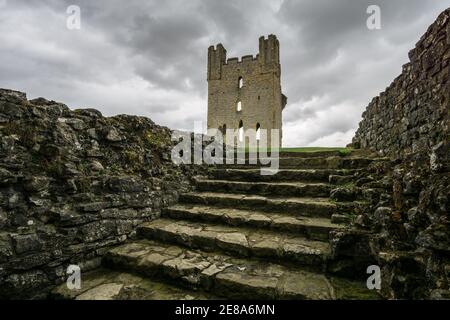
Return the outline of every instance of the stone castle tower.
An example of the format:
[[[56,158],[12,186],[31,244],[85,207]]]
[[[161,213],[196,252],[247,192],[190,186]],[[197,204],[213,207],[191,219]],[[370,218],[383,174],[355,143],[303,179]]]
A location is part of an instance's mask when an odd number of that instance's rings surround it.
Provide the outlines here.
[[[215,128],[224,132],[228,129],[267,129],[268,142],[270,143],[270,129],[280,129],[280,147],[282,138],[282,112],[288,99],[282,93],[280,80],[281,72],[279,48],[279,42],[275,35],[269,35],[267,40],[262,36],[259,40],[259,53],[255,58],[251,55],[243,56],[240,61],[238,58],[226,58],[226,51],[222,44],[215,46],[210,46],[208,50],[208,65],[207,69],[208,91],[208,128]]]

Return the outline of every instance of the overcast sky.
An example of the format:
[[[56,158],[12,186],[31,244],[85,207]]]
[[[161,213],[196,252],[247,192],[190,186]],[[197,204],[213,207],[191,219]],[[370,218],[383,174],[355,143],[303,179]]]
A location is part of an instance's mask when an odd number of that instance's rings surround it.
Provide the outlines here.
[[[194,121],[206,121],[207,101],[206,62],[208,46],[219,43],[224,45],[230,57],[257,53],[259,36],[274,33],[280,41],[283,91],[288,98],[288,104],[283,113],[284,146],[342,146],[350,142],[368,102],[386,88],[401,71],[401,66],[408,61],[408,52],[439,14],[450,5],[450,0],[246,0],[239,1],[221,0],[176,0],[170,1],[126,0],[82,1],[44,0],[36,1],[0,0],[0,87],[26,91],[29,99],[41,96],[66,103],[71,108],[91,107],[101,110],[105,116],[123,113],[147,116],[157,123],[174,129],[193,130]],[[371,3],[381,7],[381,30],[369,30],[366,26],[367,8]],[[68,5],[78,5],[81,10],[81,30],[69,30],[66,26]]]

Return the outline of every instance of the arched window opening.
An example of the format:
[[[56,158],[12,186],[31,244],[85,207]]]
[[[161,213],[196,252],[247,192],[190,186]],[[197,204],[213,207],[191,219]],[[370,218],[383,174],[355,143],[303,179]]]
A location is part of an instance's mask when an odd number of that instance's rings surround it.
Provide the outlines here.
[[[260,139],[261,130],[260,127],[260,123],[257,123],[256,128],[256,140],[259,141]]]
[[[239,77],[238,82],[238,88],[241,89],[242,88],[244,83],[243,82],[243,78],[241,77]]]
[[[238,129],[239,137],[239,142],[242,142],[244,138],[244,131],[243,124],[242,120],[240,120],[239,125],[239,131]]]
[[[242,111],[242,105],[241,101],[238,101],[237,104],[237,110],[238,112]]]

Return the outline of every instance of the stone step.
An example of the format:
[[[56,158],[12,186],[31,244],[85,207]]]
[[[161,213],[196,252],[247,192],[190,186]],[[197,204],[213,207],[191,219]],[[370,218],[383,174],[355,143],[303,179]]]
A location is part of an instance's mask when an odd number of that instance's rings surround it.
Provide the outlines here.
[[[143,238],[176,244],[191,248],[199,248],[203,250],[212,251],[220,250],[227,253],[243,257],[253,256],[265,258],[275,261],[286,263],[287,262],[294,262],[299,265],[310,266],[315,268],[315,270],[325,270],[326,266],[326,260],[329,254],[329,244],[325,242],[310,240],[300,236],[291,234],[287,234],[241,227],[234,227],[195,222],[181,221],[163,218],[141,225],[138,229],[138,234]]]
[[[358,149],[339,151],[341,150],[333,150],[308,151],[300,151],[302,152],[297,151],[293,152],[294,151],[281,151],[278,153],[280,158],[291,157],[306,158],[329,157],[335,156],[336,157],[367,157],[371,156],[373,157],[377,155],[367,151],[369,150]],[[249,151],[245,151],[245,157],[248,158],[249,156]],[[223,154],[225,155],[227,151],[225,148]],[[234,156],[236,157],[237,152],[235,149]],[[271,155],[270,150],[268,153],[269,157]]]
[[[329,239],[329,232],[333,230],[345,228],[341,225],[332,223],[329,218],[316,218],[297,216],[291,216],[284,214],[270,213],[261,211],[249,210],[242,210],[231,208],[224,208],[201,205],[178,204],[170,207],[163,210],[163,216],[178,219],[226,224],[226,225],[259,228],[270,230],[276,230],[294,233],[303,235],[310,239],[326,241]]]
[[[63,300],[195,300],[216,299],[216,296],[203,292],[176,286],[134,274],[102,268],[100,269],[82,274],[82,284],[81,289],[73,290],[68,289],[67,284],[64,283],[55,288],[50,295],[50,299]]]
[[[279,168],[284,169],[288,168],[303,169],[358,169],[367,167],[371,163],[375,161],[383,161],[387,159],[381,158],[351,157],[314,157],[310,158],[290,157],[279,158]],[[259,158],[257,164],[250,164],[247,160],[245,164],[238,164],[235,158],[235,164],[219,164],[217,168],[257,168],[263,166],[271,166],[269,165],[262,165]],[[268,159],[260,159],[265,161]]]
[[[317,183],[283,182],[253,182],[224,180],[211,180],[199,178],[194,180],[198,191],[209,191],[213,190],[219,192],[221,192],[255,194],[263,195],[294,196],[325,197],[329,197],[330,191],[334,188],[331,184]]]
[[[113,268],[130,270],[149,277],[163,278],[188,288],[198,288],[226,298],[237,299],[335,299],[334,291],[329,280],[322,274],[299,270],[293,270],[283,266],[256,260],[241,259],[214,252],[206,252],[187,249],[175,246],[171,246],[152,241],[140,241],[120,246],[110,250],[105,257],[105,264]]]
[[[266,182],[271,181],[294,181],[317,182],[329,182],[329,176],[339,176],[350,177],[358,171],[357,169],[280,169],[276,175],[261,175],[260,169],[211,169],[208,174],[208,177],[212,179],[227,180],[250,181],[262,181]]]
[[[294,215],[309,216],[324,217],[329,218],[338,210],[336,203],[331,202],[328,198],[287,197],[273,197],[252,195],[223,193],[215,192],[192,192],[180,195],[180,202],[185,203],[191,203],[209,205],[215,205],[240,209],[255,209],[268,212],[288,213]],[[347,204],[349,208],[354,204]]]
[[[141,240],[117,247],[109,251],[103,259],[104,264],[112,268],[121,270],[125,269],[150,278],[163,279],[167,282],[188,288],[205,291],[220,297],[232,299],[367,299],[378,298],[372,291],[367,289],[363,284],[300,269],[267,262],[256,259],[249,259],[237,258],[216,252],[198,251],[147,240]]]
[[[215,252],[207,252],[187,249],[176,246],[171,246],[152,241],[138,241],[115,248],[109,251],[104,259],[106,265],[114,268],[131,270],[140,274],[151,277],[163,278],[174,283],[190,288],[198,288],[226,298],[237,299],[335,299],[333,288],[329,280],[323,275],[300,270],[293,270],[280,265],[265,262],[254,259],[250,260],[237,258]]]

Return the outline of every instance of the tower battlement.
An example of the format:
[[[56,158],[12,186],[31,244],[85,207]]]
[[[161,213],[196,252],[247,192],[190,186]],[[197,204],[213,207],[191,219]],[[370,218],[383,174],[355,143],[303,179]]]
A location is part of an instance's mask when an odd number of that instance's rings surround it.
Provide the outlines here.
[[[227,59],[227,52],[223,45],[220,43],[215,46],[210,46],[208,49],[208,80],[213,79],[220,79],[222,76],[222,69],[227,66],[239,64],[252,63],[258,63],[262,69],[261,72],[278,71],[280,62],[279,47],[279,42],[276,36],[271,34],[267,38],[264,36],[259,37],[259,52],[256,56],[250,55],[245,55],[240,58],[238,57],[232,57]]]
[[[216,46],[217,47],[211,46],[208,49],[208,80],[211,79],[219,79],[221,78],[222,70],[222,66],[225,64],[226,60],[226,50],[221,43]]]
[[[258,58],[258,54],[255,58],[253,55],[245,55],[240,58],[236,57],[228,58],[225,64],[226,65],[239,63],[243,63],[247,62],[256,61]]]
[[[280,62],[279,47],[279,42],[275,35],[269,35],[267,39],[263,36],[262,35],[259,39],[259,60],[261,64],[273,64],[271,63],[279,64]]]

